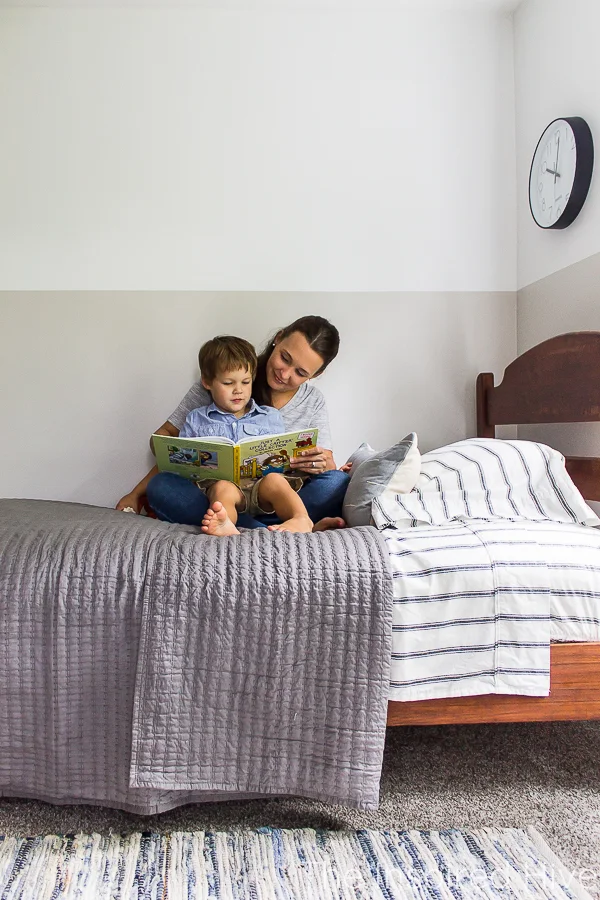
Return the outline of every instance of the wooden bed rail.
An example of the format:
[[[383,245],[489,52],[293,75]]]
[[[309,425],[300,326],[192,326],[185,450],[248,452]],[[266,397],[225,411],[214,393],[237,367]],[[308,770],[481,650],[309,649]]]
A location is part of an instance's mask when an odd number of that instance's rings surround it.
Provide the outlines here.
[[[561,721],[600,719],[600,643],[557,643],[551,645],[551,679],[550,696],[545,698],[495,694],[477,696],[408,702],[389,701],[387,722],[388,726],[411,725],[463,724],[510,722]]]

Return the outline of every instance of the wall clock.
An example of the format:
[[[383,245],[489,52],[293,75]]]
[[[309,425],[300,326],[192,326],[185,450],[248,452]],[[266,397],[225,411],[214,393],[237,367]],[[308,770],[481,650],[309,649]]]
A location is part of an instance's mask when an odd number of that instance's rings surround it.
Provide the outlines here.
[[[587,122],[581,117],[557,118],[548,125],[538,142],[531,165],[529,185],[529,200],[531,213],[537,224],[543,229],[564,229],[574,221],[584,204],[591,182],[594,158],[593,138]]]

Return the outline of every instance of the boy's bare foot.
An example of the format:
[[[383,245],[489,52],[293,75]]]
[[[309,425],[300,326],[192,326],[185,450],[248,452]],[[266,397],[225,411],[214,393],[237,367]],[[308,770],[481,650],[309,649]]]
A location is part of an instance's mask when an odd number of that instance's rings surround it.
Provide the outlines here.
[[[225,536],[241,534],[229,517],[226,510],[221,502],[215,501],[207,511],[202,521],[202,531],[210,535],[219,536]]]
[[[341,529],[347,527],[344,519],[340,517],[325,517],[318,521],[313,527],[313,532]]]
[[[313,523],[308,516],[299,515],[291,518],[280,524],[268,526],[268,529],[272,531],[278,531],[302,533],[310,533],[313,529]]]

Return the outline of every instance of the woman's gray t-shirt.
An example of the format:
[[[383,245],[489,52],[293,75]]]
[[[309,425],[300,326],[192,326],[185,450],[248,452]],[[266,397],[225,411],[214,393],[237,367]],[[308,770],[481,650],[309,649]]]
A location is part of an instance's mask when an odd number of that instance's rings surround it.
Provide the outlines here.
[[[300,430],[304,428],[314,427],[319,429],[318,444],[325,449],[331,450],[332,446],[327,408],[324,396],[318,388],[309,382],[303,382],[292,399],[279,410],[285,426],[288,431]],[[192,409],[208,405],[212,402],[211,394],[197,381],[190,389],[181,402],[168,419],[174,426],[181,430],[188,414]]]

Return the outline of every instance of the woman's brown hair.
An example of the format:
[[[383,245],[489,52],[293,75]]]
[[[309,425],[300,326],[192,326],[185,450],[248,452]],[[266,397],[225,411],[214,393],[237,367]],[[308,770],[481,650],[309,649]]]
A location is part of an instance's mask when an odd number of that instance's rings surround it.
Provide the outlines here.
[[[337,355],[340,341],[338,330],[325,318],[318,316],[305,316],[296,320],[286,327],[278,331],[266,346],[258,357],[258,361],[252,396],[259,405],[271,405],[271,390],[266,379],[266,365],[276,345],[277,339],[281,340],[297,332],[304,336],[311,349],[321,357],[323,364],[314,375],[320,375]]]

